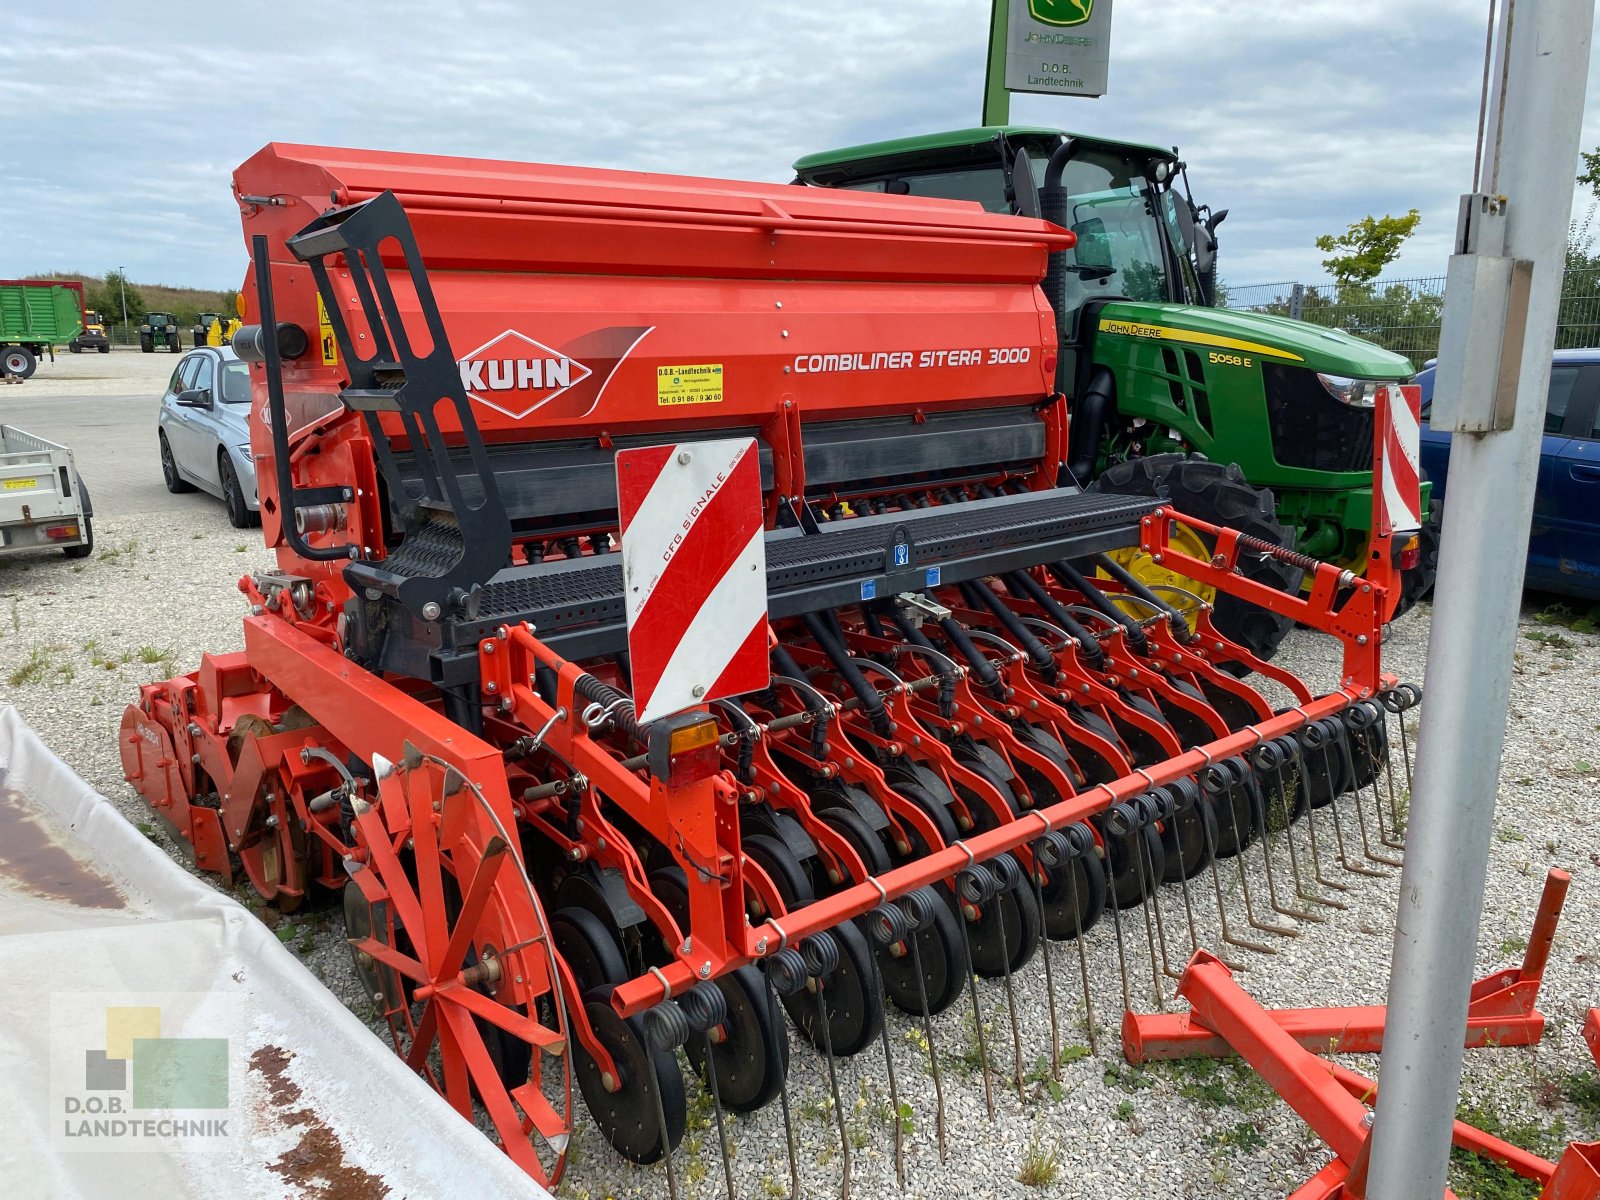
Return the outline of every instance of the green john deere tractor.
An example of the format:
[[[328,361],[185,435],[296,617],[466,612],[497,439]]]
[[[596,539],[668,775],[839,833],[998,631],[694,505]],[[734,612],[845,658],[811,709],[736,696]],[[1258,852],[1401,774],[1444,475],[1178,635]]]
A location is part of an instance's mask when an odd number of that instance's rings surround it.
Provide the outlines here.
[[[1076,248],[1054,256],[1044,287],[1060,325],[1059,388],[1071,403],[1070,472],[1080,482],[1102,490],[1167,495],[1182,509],[1358,571],[1365,569],[1370,535],[1375,382],[1408,382],[1415,373],[1407,359],[1339,331],[1268,315],[1215,308],[1216,228],[1227,214],[1193,202],[1184,165],[1171,150],[1036,127],[976,127],[807,155],[795,164],[798,184],[976,201],[992,211],[1044,217],[1076,233]],[[1265,658],[1275,649],[1289,622],[1223,598],[1212,615],[1218,627]],[[1432,584],[1438,532],[1436,516],[1420,537],[1396,549],[1404,575],[1403,608],[1415,602]],[[1291,590],[1300,585],[1299,571],[1265,557],[1246,570],[1265,583]],[[1150,586],[1175,586],[1156,563],[1134,555],[1124,564]],[[1193,551],[1205,540],[1187,529]]]
[[[159,349],[164,348],[175,354],[180,353],[182,349],[176,316],[170,313],[156,312],[148,312],[140,326],[140,345],[142,353],[152,353]]]

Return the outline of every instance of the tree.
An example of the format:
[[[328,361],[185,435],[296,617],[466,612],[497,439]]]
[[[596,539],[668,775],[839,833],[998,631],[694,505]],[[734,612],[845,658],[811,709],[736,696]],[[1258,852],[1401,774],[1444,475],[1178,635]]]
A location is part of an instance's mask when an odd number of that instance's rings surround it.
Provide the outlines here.
[[[1358,288],[1377,279],[1385,268],[1397,257],[1405,240],[1413,234],[1420,221],[1420,212],[1413,207],[1405,216],[1395,217],[1386,214],[1380,218],[1369,215],[1350,225],[1343,234],[1319,236],[1315,242],[1316,247],[1329,255],[1322,263],[1340,289]]]
[[[92,310],[97,311],[110,323],[120,323],[123,319],[124,293],[126,300],[126,313],[128,321],[135,325],[140,322],[148,310],[142,294],[137,287],[127,281],[122,272],[111,270],[106,273],[103,284],[90,284],[86,289],[87,306]]]
[[[1576,178],[1576,182],[1587,186],[1598,200],[1600,197],[1600,147],[1595,150],[1587,152],[1580,152],[1583,169]]]

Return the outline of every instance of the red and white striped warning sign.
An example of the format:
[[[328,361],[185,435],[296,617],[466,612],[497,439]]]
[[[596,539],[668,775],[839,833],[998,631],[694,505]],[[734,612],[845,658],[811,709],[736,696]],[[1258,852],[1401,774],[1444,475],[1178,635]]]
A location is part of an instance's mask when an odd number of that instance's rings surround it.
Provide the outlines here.
[[[715,699],[763,688],[768,684],[766,582],[759,458],[754,439],[733,439],[621,450],[616,456],[624,588],[634,699],[639,721],[647,721]]]
[[[1408,535],[1419,532],[1421,503],[1419,458],[1421,389],[1418,385],[1390,385],[1377,388],[1375,414],[1380,434],[1375,440],[1375,468],[1378,507],[1377,532]]]

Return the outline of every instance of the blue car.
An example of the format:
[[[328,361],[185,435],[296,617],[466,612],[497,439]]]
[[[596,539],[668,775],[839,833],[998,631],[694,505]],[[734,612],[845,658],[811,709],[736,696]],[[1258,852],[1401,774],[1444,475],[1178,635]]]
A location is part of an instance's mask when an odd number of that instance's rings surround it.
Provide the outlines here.
[[[1600,600],[1600,348],[1555,351],[1550,379],[1526,573],[1526,587]],[[1422,389],[1421,466],[1434,485],[1433,497],[1447,504],[1447,473],[1451,434],[1430,429],[1426,420],[1431,407],[1435,370],[1431,364],[1416,377]]]

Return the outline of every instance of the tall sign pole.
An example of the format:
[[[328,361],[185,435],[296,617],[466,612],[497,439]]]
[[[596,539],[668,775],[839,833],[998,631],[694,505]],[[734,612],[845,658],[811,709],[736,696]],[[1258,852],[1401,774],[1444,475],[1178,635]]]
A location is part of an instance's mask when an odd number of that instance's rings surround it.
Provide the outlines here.
[[[1009,29],[1009,0],[993,0],[981,124],[988,126],[1009,124],[1010,118],[1010,93],[1006,86],[1007,49]]]
[[[1113,0],[994,0],[991,15],[990,38],[983,108],[984,125],[1004,124],[1009,121],[1009,92],[1025,92],[1062,96],[1099,97],[1107,91],[1111,21]]]
[[[1500,26],[1496,86],[1489,99],[1484,177],[1465,199],[1451,269],[1431,425],[1452,430],[1450,502],[1445,511],[1412,803],[1392,960],[1388,1011],[1371,1148],[1368,1200],[1424,1200],[1441,1196],[1446,1177],[1498,782],[1523,581],[1587,78],[1594,0],[1506,0]],[[1468,360],[1486,352],[1490,370],[1466,370]]]

